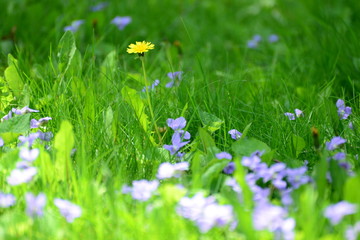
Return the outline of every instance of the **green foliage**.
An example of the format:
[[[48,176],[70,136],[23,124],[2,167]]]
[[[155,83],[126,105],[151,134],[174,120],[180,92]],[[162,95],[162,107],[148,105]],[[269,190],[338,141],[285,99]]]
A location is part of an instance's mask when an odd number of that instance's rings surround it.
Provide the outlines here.
[[[3,133],[16,133],[21,134],[19,133],[24,133],[30,129],[30,114],[23,114],[25,115],[16,116],[16,115],[8,120],[4,121],[0,123],[0,134]]]
[[[70,122],[64,120],[61,124],[59,131],[55,136],[54,141],[54,147],[56,155],[55,158],[55,162],[56,174],[58,181],[69,181],[73,174],[73,167],[71,157],[71,153],[74,147],[74,138],[73,127]]]
[[[274,234],[266,230],[255,232],[252,217],[254,206],[254,195],[245,178],[249,170],[241,165],[241,158],[257,151],[265,151],[261,158],[268,166],[280,161],[292,167],[300,167],[306,159],[313,182],[293,191],[294,204],[288,208],[289,216],[296,220],[296,239],[343,239],[347,227],[356,223],[360,215],[347,216],[339,225],[331,226],[322,213],[328,205],[343,200],[358,204],[360,199],[357,189],[360,183],[359,174],[358,148],[360,144],[359,129],[360,47],[359,40],[360,6],[356,0],[342,1],[281,0],[241,1],[186,0],[182,1],[139,0],[109,1],[109,7],[93,13],[90,8],[94,1],[52,1],[50,5],[40,1],[0,1],[0,13],[4,21],[0,27],[0,118],[13,108],[31,107],[41,112],[14,117],[0,123],[0,136],[6,141],[0,152],[0,168],[1,192],[14,194],[17,199],[16,206],[0,209],[0,239],[274,239]],[[184,130],[191,132],[190,144],[179,150],[187,154],[181,160],[190,162],[190,169],[179,178],[163,179],[156,194],[146,202],[134,201],[131,196],[120,193],[122,186],[141,179],[155,180],[159,164],[163,162],[176,163],[179,159],[163,148],[163,144],[172,144],[172,130],[166,126],[166,119],[184,116],[188,122]],[[216,227],[207,233],[200,233],[197,226],[177,214],[176,207],[182,196],[192,196],[199,191],[213,196],[222,204],[232,204],[238,223],[235,229]],[[32,148],[40,148],[40,155],[32,164],[39,170],[34,182],[13,187],[5,181],[20,159],[19,135],[25,136],[38,131],[56,134],[51,141],[36,140]],[[155,43],[155,49],[144,54],[148,82],[158,79],[161,83],[146,94],[140,91],[144,86],[144,78],[139,62],[125,52],[128,44],[144,40]],[[24,195],[29,192],[47,194],[47,203],[43,217],[32,219],[25,214],[26,202]],[[54,198],[68,199],[79,204],[84,214],[72,223],[66,223],[53,203]],[[352,113],[346,121],[339,118],[335,104],[340,97],[352,109]],[[347,143],[332,151],[326,151],[325,143],[335,136],[346,138]],[[117,16],[131,16],[132,22],[121,31],[110,21]],[[259,184],[270,188],[270,203],[281,206],[279,192],[268,182]],[[166,73],[183,70],[182,78],[171,88],[164,87],[170,80]],[[40,119],[47,116],[54,118],[39,129],[30,129],[30,118]],[[75,19],[83,19],[84,23],[75,33],[62,30]],[[231,177],[235,178],[242,190],[240,196],[224,183]],[[284,113],[293,112],[295,108],[303,110],[305,115],[290,122]],[[237,129],[244,134],[236,142],[228,134],[229,129]],[[317,129],[320,148],[313,148],[312,126]],[[223,169],[231,161],[235,163],[235,172],[231,175],[224,174]],[[262,38],[254,49],[246,45],[257,33]],[[216,153],[227,151],[233,156],[232,160],[215,158]],[[339,162],[329,159],[339,152],[345,152],[347,157]],[[267,39],[272,34],[279,35],[279,41],[272,43]],[[344,170],[338,163],[350,163],[350,169]],[[185,188],[179,189],[176,184],[182,184]],[[350,121],[355,128],[348,128]]]

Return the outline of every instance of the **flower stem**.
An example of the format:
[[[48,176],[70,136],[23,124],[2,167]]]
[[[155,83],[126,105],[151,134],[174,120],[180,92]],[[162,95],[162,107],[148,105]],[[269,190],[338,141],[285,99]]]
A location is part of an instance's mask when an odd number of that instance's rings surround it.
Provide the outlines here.
[[[162,138],[160,134],[159,129],[157,125],[151,102],[149,90],[149,84],[147,80],[146,70],[145,65],[145,60],[143,56],[141,56],[139,57],[142,63],[143,77],[144,77],[145,89],[146,96],[149,108],[152,121],[153,126],[155,127],[155,131],[159,139],[159,144],[162,144]]]

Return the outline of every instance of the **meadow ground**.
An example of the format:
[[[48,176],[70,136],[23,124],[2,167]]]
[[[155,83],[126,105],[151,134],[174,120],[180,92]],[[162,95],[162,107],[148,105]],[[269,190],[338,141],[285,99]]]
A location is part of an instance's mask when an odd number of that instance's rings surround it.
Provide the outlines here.
[[[356,239],[360,232],[359,100],[360,74],[360,5],[357,0],[297,0],[133,0],[98,2],[65,0],[61,1],[0,0],[0,147],[0,239],[203,239]]]

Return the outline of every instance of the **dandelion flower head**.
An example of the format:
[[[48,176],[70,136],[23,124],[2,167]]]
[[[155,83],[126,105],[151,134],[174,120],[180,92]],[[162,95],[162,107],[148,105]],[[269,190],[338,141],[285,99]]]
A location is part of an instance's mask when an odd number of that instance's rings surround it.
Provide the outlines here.
[[[134,53],[143,54],[148,51],[154,49],[154,44],[153,44],[150,42],[143,41],[141,42],[137,42],[134,44],[130,44],[128,47],[127,51],[129,54]]]

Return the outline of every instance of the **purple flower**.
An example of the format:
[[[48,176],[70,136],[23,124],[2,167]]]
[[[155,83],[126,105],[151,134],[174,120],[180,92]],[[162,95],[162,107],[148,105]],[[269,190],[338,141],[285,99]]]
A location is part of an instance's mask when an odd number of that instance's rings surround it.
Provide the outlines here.
[[[331,151],[335,149],[340,145],[345,143],[346,141],[346,140],[338,136],[337,136],[333,138],[332,138],[330,142],[326,142],[326,145],[327,149]]]
[[[296,189],[305,184],[311,181],[311,180],[310,176],[305,175],[307,171],[307,167],[305,166],[302,167],[291,169],[290,168],[286,169],[286,172],[287,180],[294,189]]]
[[[168,82],[165,86],[166,88],[170,88],[174,86],[175,82],[173,81]]]
[[[201,232],[205,233],[215,226],[223,226],[234,222],[234,219],[232,206],[228,205],[218,205],[216,202],[214,197],[209,197],[205,198],[202,193],[198,193],[191,198],[187,197],[183,197],[180,201],[178,205],[177,210],[178,214],[190,220],[194,221],[199,228]]]
[[[0,147],[4,146],[4,141],[0,136]]]
[[[253,218],[254,228],[258,230],[267,230],[274,233],[277,236],[276,239],[294,239],[295,220],[291,218],[287,218],[288,213],[284,208],[270,204],[258,204],[253,213]]]
[[[227,174],[232,174],[235,170],[235,163],[233,162],[229,162],[225,168],[223,170],[224,173]]]
[[[232,139],[237,140],[241,138],[242,134],[242,133],[235,129],[231,129],[228,133],[230,134]]]
[[[0,208],[7,208],[14,205],[16,201],[15,197],[11,194],[8,194],[0,192]]]
[[[74,221],[76,218],[80,217],[82,213],[82,209],[77,205],[67,200],[60,199],[56,198],[55,200],[54,198],[54,203],[59,210],[62,216],[65,217],[66,221],[70,223]]]
[[[222,152],[220,153],[219,153],[215,155],[217,159],[227,159],[231,160],[232,159],[232,155],[226,152]]]
[[[189,170],[189,163],[187,162],[182,162],[173,164],[166,162],[161,164],[160,164],[157,175],[158,180],[159,179],[163,179],[175,177],[177,178],[180,177],[183,172]]]
[[[28,146],[31,147],[34,141],[39,138],[40,135],[39,132],[35,132],[37,133],[31,133],[27,136],[19,136],[19,138],[18,138],[21,142],[22,143],[18,145],[24,145],[22,144],[28,143]]]
[[[27,113],[38,112],[40,111],[32,109],[31,109],[27,106],[26,106],[21,109],[12,108],[12,110],[10,110],[8,114],[2,117],[2,120],[7,120],[11,118],[12,118],[14,112],[15,115],[23,115]]]
[[[295,114],[297,118],[304,115],[302,110],[298,109],[293,110],[295,111]]]
[[[183,153],[178,152],[182,147],[189,143],[189,141],[181,142],[184,140],[182,139],[189,140],[191,136],[189,132],[182,130],[186,125],[186,121],[184,117],[180,117],[176,119],[170,119],[172,118],[167,119],[167,125],[175,131],[175,132],[172,137],[172,145],[166,145],[162,146],[167,150],[171,152],[169,153],[172,155],[178,154],[177,155],[180,159],[185,154]]]
[[[76,20],[72,22],[71,25],[67,26],[64,27],[64,31],[67,32],[65,31],[77,32],[79,28],[84,22],[84,20]]]
[[[30,122],[30,128],[37,128],[45,124],[50,120],[52,120],[52,118],[50,117],[44,117],[46,118],[42,118],[38,120],[34,119],[33,118]]]
[[[271,43],[277,42],[279,39],[278,35],[274,34],[272,34],[268,37],[268,41]]]
[[[200,218],[202,213],[202,209],[208,204],[214,203],[216,198],[212,197],[205,198],[202,193],[197,193],[191,198],[187,197],[183,197],[179,202],[177,209],[177,213],[183,217],[191,220],[194,221]]]
[[[132,185],[131,194],[134,200],[135,199],[141,201],[146,201],[150,199],[154,191],[155,192],[157,190],[159,183],[157,180],[150,181],[144,180],[140,180],[136,181],[133,181]]]
[[[345,231],[345,236],[347,240],[357,240],[360,233],[360,221],[358,221],[358,223],[357,221],[353,227],[351,227],[351,226],[347,228],[346,233]]]
[[[190,134],[191,133],[180,130],[174,133],[172,137],[172,145],[166,145],[162,146],[167,150],[170,151],[170,154],[173,155],[179,151],[182,147],[189,143],[189,141],[182,142],[183,139],[190,139]]]
[[[241,162],[243,166],[247,167],[252,170],[256,170],[254,169],[261,163],[261,159],[256,155],[252,155],[254,156],[247,157],[245,156],[243,157]]]
[[[38,157],[40,152],[39,149],[31,149],[31,150],[26,147],[22,147],[24,148],[21,148],[19,155],[19,157],[23,160],[27,161],[32,162]]]
[[[338,109],[338,115],[340,118],[341,119],[347,119],[349,115],[350,115],[352,111],[351,107],[346,107],[344,101],[342,99],[338,99],[336,103],[336,105]]]
[[[44,141],[50,141],[53,137],[53,133],[51,132],[44,132],[38,131],[37,134],[38,134],[38,138]]]
[[[31,193],[27,193],[25,197],[27,206],[26,211],[27,215],[33,218],[37,216],[43,216],[43,210],[45,206],[46,202],[46,198],[45,194],[41,193],[37,196],[36,196]]]
[[[207,232],[214,227],[217,226],[221,227],[226,225],[229,224],[234,221],[233,209],[231,205],[219,205],[216,203],[211,203],[213,204],[206,205],[203,210],[202,214],[200,218],[196,220],[196,223],[202,233],[206,233]]]
[[[288,117],[289,120],[295,120],[295,115],[292,113],[287,112],[283,114]]]
[[[142,90],[142,92],[146,92],[146,89],[148,89],[148,91],[155,89],[155,87],[159,85],[160,84],[160,80],[156,79],[152,84],[152,85],[147,87],[145,86]]]
[[[262,38],[259,34],[255,34],[257,35],[254,35],[252,39],[257,42],[259,42],[263,39]]]
[[[338,161],[343,160],[346,158],[346,154],[342,152],[340,152],[336,153],[333,157],[333,159]]]
[[[29,168],[21,169],[15,169],[11,172],[9,177],[7,179],[8,184],[15,186],[23,183],[27,183],[30,182],[37,173],[37,171],[36,167],[27,167]]]
[[[349,203],[345,201],[341,201],[337,203],[336,204],[330,205],[324,210],[324,216],[329,219],[329,220],[332,225],[336,225],[337,224],[342,220],[344,216],[353,214],[357,212],[357,206],[354,204]]]
[[[170,72],[166,75],[172,80],[178,79],[181,80],[182,78],[183,71],[178,71],[176,72]]]
[[[237,182],[235,178],[228,178],[225,182],[224,184],[227,186],[231,187],[232,188],[234,192],[239,193],[243,192],[242,191],[240,186]]]
[[[176,72],[170,72],[166,75],[173,81],[171,81],[165,85],[166,88],[170,88],[174,86],[176,80],[180,81],[179,82],[183,79],[182,78],[183,71],[178,71]]]
[[[280,190],[281,197],[281,201],[284,206],[290,206],[293,202],[292,195],[291,197],[292,190],[290,187],[289,189],[285,189],[281,191]]]
[[[247,43],[247,47],[253,49],[258,47],[258,42],[252,39],[250,40],[248,40]]]
[[[117,16],[110,22],[115,25],[116,25],[119,30],[123,30],[126,26],[132,22],[132,18],[130,16],[126,16],[122,17]]]
[[[178,117],[180,118],[173,119],[169,118],[168,120],[167,118],[167,125],[175,131],[178,130],[185,128],[186,124],[186,119],[183,117]]]
[[[93,13],[94,12],[100,11],[105,8],[110,4],[107,2],[101,2],[96,5],[91,7],[90,9]]]

